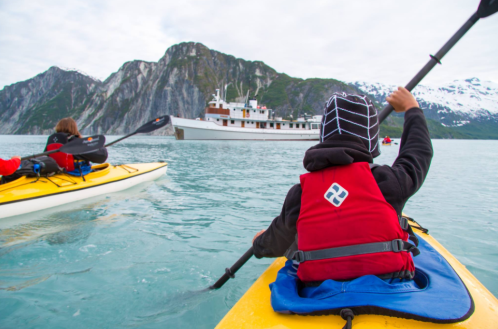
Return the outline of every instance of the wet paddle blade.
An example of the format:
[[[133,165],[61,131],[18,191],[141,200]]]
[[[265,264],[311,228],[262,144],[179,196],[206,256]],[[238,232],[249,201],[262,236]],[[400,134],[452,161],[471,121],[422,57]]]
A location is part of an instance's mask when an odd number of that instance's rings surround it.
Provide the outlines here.
[[[498,11],[498,0],[482,0],[478,8],[477,12],[480,18],[482,18],[487,17],[492,15]]]
[[[170,117],[169,115],[165,115],[157,118],[145,124],[141,127],[137,129],[138,130],[134,133],[146,133],[151,132],[162,127],[166,125],[170,122]]]
[[[103,147],[105,143],[105,135],[95,135],[84,138],[78,138],[64,145],[60,148],[56,150],[49,151],[42,153],[24,157],[20,160],[28,160],[30,159],[48,155],[59,152],[63,152],[68,154],[77,155],[89,153],[96,151]]]
[[[78,138],[62,146],[58,151],[74,155],[77,155],[90,153],[100,149],[100,148],[104,147],[105,141],[105,135],[95,135],[83,138]]]

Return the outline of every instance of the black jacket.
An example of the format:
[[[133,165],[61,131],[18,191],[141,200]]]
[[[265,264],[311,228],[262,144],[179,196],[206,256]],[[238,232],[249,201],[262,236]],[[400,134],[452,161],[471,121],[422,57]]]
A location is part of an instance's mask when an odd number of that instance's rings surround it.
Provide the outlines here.
[[[408,199],[418,191],[427,175],[433,154],[432,146],[425,118],[422,110],[418,108],[413,108],[405,113],[405,119],[399,154],[392,166],[385,165],[372,168],[373,175],[385,199],[400,215]],[[253,242],[254,253],[257,258],[266,257],[282,257],[294,240],[297,232],[296,225],[300,211],[302,190],[300,184],[296,184],[288,192],[282,208],[281,214],[274,219],[268,229]],[[310,148],[306,152],[303,162],[305,169],[311,172],[320,170],[337,165],[345,165],[357,162],[373,162],[373,158],[359,138],[351,135],[335,135],[329,139]]]
[[[100,149],[93,152],[81,155],[73,155],[74,160],[84,160],[95,163],[103,163],[107,160],[108,154],[107,149],[104,147]],[[73,135],[69,135],[65,133],[56,133],[49,136],[47,140],[47,144],[45,149],[45,153],[47,151],[47,147],[49,144],[56,143],[65,144],[69,142],[78,137]]]

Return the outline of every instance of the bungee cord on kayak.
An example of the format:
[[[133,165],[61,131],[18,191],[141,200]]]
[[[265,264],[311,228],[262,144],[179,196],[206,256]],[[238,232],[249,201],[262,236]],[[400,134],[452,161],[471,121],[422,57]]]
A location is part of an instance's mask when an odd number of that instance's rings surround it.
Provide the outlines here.
[[[134,135],[140,133],[148,133],[163,127],[169,123],[169,116],[162,116],[148,122],[143,125],[134,132],[106,145],[104,135],[99,135],[81,138],[73,119],[66,118],[67,126],[73,129],[64,129],[48,137],[47,146],[47,152],[23,158],[25,170],[21,168],[9,176],[2,176],[0,207],[0,218],[8,217],[32,212],[57,206],[96,196],[129,188],[145,181],[154,180],[166,173],[167,164],[161,161],[145,164],[123,164],[111,166],[107,163],[90,166],[87,160],[93,160],[97,162],[105,162],[107,155],[105,148]],[[50,183],[50,187],[45,184]]]

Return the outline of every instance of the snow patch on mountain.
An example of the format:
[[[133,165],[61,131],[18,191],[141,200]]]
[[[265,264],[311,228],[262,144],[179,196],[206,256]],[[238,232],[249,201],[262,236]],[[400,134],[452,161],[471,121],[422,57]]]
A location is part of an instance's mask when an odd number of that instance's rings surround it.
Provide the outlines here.
[[[449,113],[458,114],[466,118],[473,119],[496,117],[498,114],[498,84],[490,81],[482,81],[477,78],[462,80],[456,80],[450,83],[438,87],[432,86],[418,85],[412,92],[422,106],[422,102],[429,108],[436,109],[441,119],[445,119],[444,114]],[[379,83],[354,82],[353,85],[357,87],[362,91],[373,96],[384,105],[386,105],[385,97],[398,87],[394,85],[387,85]],[[454,123],[460,125],[467,123],[463,121]]]

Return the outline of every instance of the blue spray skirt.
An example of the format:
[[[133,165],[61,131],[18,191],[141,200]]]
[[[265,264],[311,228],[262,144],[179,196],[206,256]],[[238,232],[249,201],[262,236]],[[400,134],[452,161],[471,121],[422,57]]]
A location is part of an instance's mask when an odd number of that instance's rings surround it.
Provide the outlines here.
[[[410,281],[391,280],[383,280],[373,275],[363,276],[351,281],[341,281],[327,280],[317,287],[304,287],[297,277],[297,271],[291,261],[287,261],[285,266],[279,271],[275,282],[270,284],[271,294],[271,303],[275,312],[290,314],[310,315],[339,314],[342,309],[348,308],[353,310],[355,314],[372,314],[385,315],[438,323],[451,323],[463,321],[472,315],[474,311],[474,304],[471,296],[459,276],[442,256],[428,243],[420,238],[420,243],[418,247],[421,253],[414,260],[416,271],[414,279]]]

